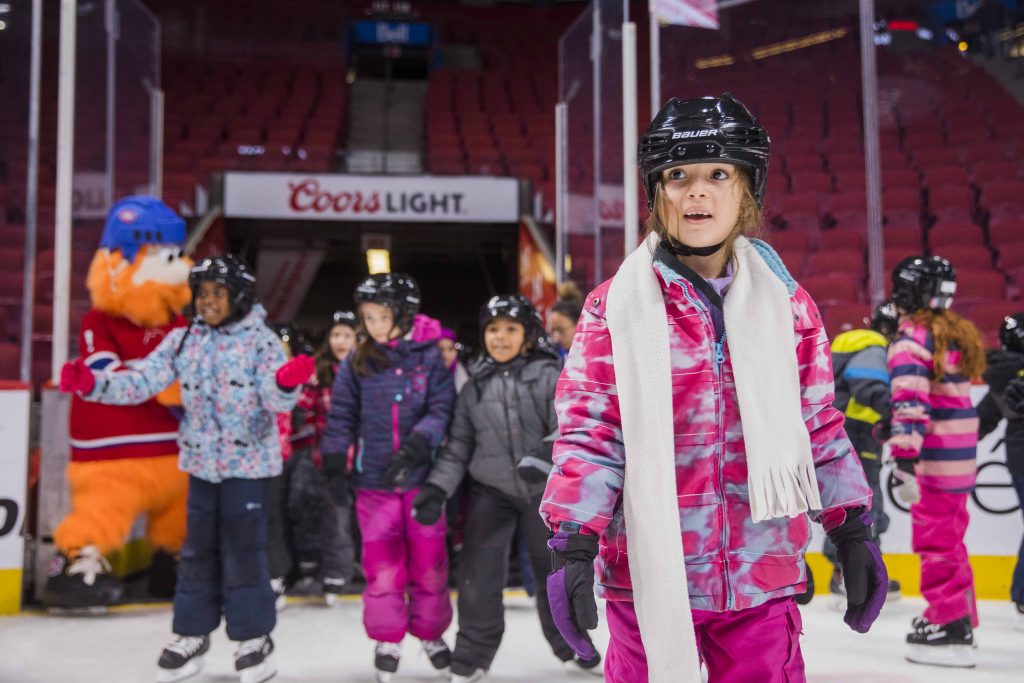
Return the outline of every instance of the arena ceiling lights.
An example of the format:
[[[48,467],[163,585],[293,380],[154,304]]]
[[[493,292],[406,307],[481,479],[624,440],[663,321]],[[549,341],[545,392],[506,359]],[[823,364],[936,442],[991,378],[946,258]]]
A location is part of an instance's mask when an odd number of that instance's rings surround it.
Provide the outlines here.
[[[756,48],[749,53],[750,58],[758,60],[783,54],[837,40],[848,35],[849,31],[845,28],[837,28]],[[736,60],[731,54],[724,54],[696,60],[694,65],[698,69],[706,69],[732,65]]]

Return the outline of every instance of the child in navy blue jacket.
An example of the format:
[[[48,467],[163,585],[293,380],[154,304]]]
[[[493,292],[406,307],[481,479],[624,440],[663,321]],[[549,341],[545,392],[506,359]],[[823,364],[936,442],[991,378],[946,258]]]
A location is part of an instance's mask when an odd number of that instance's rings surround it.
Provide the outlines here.
[[[447,670],[451,655],[441,636],[451,623],[452,611],[447,588],[448,569],[444,519],[432,525],[419,525],[412,518],[412,503],[426,477],[435,450],[441,445],[451,418],[455,396],[452,374],[445,366],[436,340],[407,339],[420,303],[419,288],[411,277],[401,274],[383,274],[367,277],[355,290],[361,338],[357,347],[340,367],[333,386],[330,411],[321,447],[329,492],[340,506],[350,499],[350,486],[355,488],[357,518],[362,534],[362,558],[367,581],[364,597],[364,622],[368,635],[376,641],[375,662],[378,681],[388,681],[398,667],[402,641],[407,632],[420,639],[435,669]],[[355,443],[354,473],[346,472],[347,451]]]

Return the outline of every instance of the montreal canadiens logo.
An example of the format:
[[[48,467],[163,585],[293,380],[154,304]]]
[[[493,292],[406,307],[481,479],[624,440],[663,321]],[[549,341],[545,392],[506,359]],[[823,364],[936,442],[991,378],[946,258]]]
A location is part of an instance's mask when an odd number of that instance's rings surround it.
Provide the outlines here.
[[[125,224],[130,224],[135,222],[138,218],[140,214],[134,209],[128,208],[124,208],[118,211],[117,216],[118,221]]]

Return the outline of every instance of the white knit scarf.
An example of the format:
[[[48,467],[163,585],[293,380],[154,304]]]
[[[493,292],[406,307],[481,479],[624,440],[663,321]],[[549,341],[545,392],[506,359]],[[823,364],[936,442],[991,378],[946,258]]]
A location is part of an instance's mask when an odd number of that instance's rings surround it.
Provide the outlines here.
[[[666,309],[659,281],[652,264],[658,237],[653,234],[624,261],[610,286],[607,303],[607,323],[611,337],[626,459],[624,490],[624,519],[630,539],[628,558],[637,618],[646,652],[651,683],[700,683],[700,673],[685,573],[676,483],[670,348]],[[735,244],[735,275],[724,303],[724,317],[744,436],[752,517],[755,522],[776,517],[791,517],[821,508],[807,429],[802,417],[792,309],[788,289],[749,240],[739,237]]]

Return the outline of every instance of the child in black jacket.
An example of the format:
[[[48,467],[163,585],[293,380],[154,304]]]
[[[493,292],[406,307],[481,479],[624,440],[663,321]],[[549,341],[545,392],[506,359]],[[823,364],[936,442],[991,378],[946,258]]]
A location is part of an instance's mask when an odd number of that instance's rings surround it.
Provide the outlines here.
[[[977,407],[980,420],[979,439],[993,431],[1003,419],[1007,420],[1004,441],[1007,465],[1022,511],[1024,511],[1024,312],[1005,317],[999,332],[1002,349],[989,352],[984,378],[990,388],[989,392]],[[1011,585],[1011,597],[1016,606],[1017,614],[1016,628],[1024,631],[1024,541],[1022,541]]]

